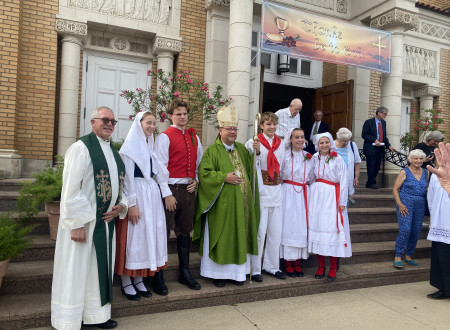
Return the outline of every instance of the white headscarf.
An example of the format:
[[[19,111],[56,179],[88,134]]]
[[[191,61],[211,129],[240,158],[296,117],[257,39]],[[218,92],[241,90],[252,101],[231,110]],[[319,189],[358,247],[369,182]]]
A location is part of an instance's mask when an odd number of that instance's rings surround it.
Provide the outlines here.
[[[154,135],[148,136],[148,142],[141,125],[141,120],[145,112],[139,112],[135,117],[134,121],[120,150],[119,153],[132,159],[137,165],[146,179],[151,179],[150,164],[150,156],[152,159],[152,172],[157,175],[158,169],[158,165],[156,157],[154,155]],[[130,175],[135,175],[131,173],[127,173]]]
[[[329,132],[325,132],[327,133],[316,134],[314,139],[315,149],[318,153],[319,150],[318,145],[319,140],[323,137],[327,137],[330,141],[330,152],[333,151],[337,151],[337,149],[331,134]]]
[[[284,137],[285,149],[289,149],[291,148],[291,144],[290,139],[292,137],[292,133],[294,129],[295,130],[299,128],[290,128],[287,136]],[[303,145],[302,149],[305,149],[307,145],[307,144],[306,140],[305,143]],[[303,132],[304,130],[300,128]]]

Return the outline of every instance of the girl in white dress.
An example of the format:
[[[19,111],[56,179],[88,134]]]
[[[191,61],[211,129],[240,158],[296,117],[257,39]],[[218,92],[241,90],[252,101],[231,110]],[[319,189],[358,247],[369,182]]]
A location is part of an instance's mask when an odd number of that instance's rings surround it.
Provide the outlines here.
[[[125,165],[126,171],[123,192],[129,200],[128,218],[117,222],[117,238],[116,273],[122,277],[122,291],[129,300],[138,300],[140,296],[148,297],[152,295],[143,284],[143,277],[153,276],[152,287],[157,294],[168,295],[168,290],[164,282],[162,269],[167,263],[167,235],[165,214],[159,187],[154,178],[158,179],[167,174],[154,154],[154,141],[153,134],[156,124],[156,117],[150,112],[140,112],[136,116],[125,141],[119,152]]]
[[[330,133],[323,133],[316,136],[315,143],[317,152],[314,156],[313,170],[315,181],[311,186],[311,191],[308,208],[309,213],[308,242],[308,252],[317,254],[318,268],[315,277],[319,279],[323,278],[325,271],[325,263],[324,256],[330,256],[330,269],[328,275],[328,281],[334,281],[336,277],[337,263],[337,257],[350,257],[349,252],[347,248],[350,238],[344,227],[348,227],[348,218],[343,216],[342,212],[346,209],[348,194],[348,182],[346,166],[342,158],[337,154],[334,142]]]
[[[282,234],[280,250],[280,257],[285,260],[285,270],[287,275],[291,277],[296,276],[302,277],[304,274],[301,268],[300,259],[308,259],[307,243],[308,223],[308,203],[309,191],[308,182],[313,179],[313,164],[312,155],[303,150],[305,139],[305,135],[303,130],[299,128],[291,129],[290,140],[290,147],[285,153],[281,172],[283,196],[283,209]]]

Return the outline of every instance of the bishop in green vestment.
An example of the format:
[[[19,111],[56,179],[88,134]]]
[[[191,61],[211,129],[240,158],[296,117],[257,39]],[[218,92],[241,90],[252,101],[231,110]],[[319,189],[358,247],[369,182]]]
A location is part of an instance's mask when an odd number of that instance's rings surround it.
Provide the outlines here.
[[[259,223],[259,199],[257,193],[254,200],[252,190],[253,168],[253,159],[243,144],[235,142],[237,135],[237,122],[219,119],[220,115],[224,115],[223,111],[236,111],[233,105],[218,112],[219,125],[219,139],[205,151],[199,167],[199,182],[194,229],[193,241],[200,245],[199,253],[202,257],[201,268],[201,275],[213,279],[215,285],[220,287],[225,285],[225,280],[230,280],[236,284],[242,284],[250,270],[250,255],[258,255],[257,240],[257,235]],[[238,118],[235,114],[231,118]]]

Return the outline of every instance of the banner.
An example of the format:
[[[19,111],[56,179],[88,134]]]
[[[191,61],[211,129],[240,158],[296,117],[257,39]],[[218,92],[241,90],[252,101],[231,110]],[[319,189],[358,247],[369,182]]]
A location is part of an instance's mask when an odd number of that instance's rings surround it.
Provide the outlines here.
[[[391,33],[385,31],[364,27],[314,15],[274,3],[263,1],[262,12],[262,21],[260,49],[264,51],[279,53],[297,57],[349,65],[361,67],[386,73],[390,73],[391,40]]]

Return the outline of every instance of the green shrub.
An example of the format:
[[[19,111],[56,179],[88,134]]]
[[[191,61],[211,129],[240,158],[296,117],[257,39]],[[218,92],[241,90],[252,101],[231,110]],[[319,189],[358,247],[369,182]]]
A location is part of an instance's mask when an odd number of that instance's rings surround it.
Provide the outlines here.
[[[33,229],[36,226],[34,225],[23,226],[18,223],[14,221],[10,214],[4,214],[0,216],[0,260],[5,260],[14,257],[18,257],[22,255],[22,252],[30,246],[32,238],[28,236],[26,237]]]

